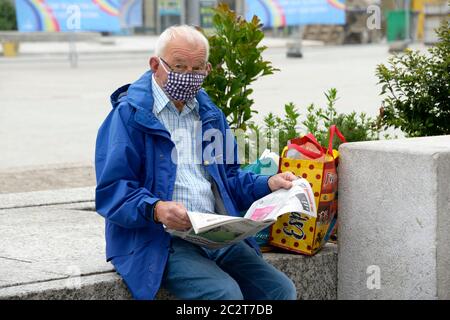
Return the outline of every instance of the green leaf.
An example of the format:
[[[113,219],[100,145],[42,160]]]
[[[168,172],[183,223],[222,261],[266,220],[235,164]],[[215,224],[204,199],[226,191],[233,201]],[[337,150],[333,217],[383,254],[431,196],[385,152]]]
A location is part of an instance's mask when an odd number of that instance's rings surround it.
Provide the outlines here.
[[[237,16],[226,4],[220,3],[214,11],[213,22],[214,34],[208,38],[210,45],[210,61],[213,67],[205,81],[203,87],[211,98],[226,115],[230,126],[245,127],[244,121],[250,120],[257,111],[253,105],[253,100],[249,98],[254,91],[248,88],[260,77],[272,74],[279,70],[272,67],[271,62],[263,60],[262,53],[267,47],[259,45],[264,36],[259,18],[255,16],[249,21]]]

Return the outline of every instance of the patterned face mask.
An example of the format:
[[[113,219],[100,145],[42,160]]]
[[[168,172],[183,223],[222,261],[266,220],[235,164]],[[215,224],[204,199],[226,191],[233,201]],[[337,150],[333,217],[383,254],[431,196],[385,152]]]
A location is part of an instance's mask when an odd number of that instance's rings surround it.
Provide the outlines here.
[[[195,73],[181,73],[170,71],[168,71],[164,65],[166,63],[159,58],[161,64],[168,75],[167,81],[163,88],[165,92],[172,100],[179,101],[184,101],[184,102],[192,100],[200,90],[204,80],[207,74]]]

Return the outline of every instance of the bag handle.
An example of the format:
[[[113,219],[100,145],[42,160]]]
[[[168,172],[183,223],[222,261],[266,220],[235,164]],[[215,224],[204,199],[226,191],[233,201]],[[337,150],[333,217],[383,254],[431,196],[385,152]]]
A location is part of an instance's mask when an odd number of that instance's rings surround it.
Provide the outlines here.
[[[347,142],[344,136],[343,135],[336,126],[337,125],[331,125],[329,131],[330,132],[328,149],[327,151],[332,157],[333,155],[333,141],[335,134],[337,135],[340,140],[344,143]]]
[[[314,135],[310,133],[308,133],[302,137],[289,140],[288,145],[288,149],[294,149],[308,157],[312,159],[316,159],[321,157],[325,154],[325,150],[316,139]],[[320,152],[315,152],[307,149],[301,146],[302,145],[306,143],[307,142],[309,142],[315,146],[319,151]]]
[[[302,137],[291,139],[288,144],[290,143],[298,145],[301,145],[305,143],[305,139],[306,140],[311,143],[317,147],[317,149],[322,150],[324,149],[312,133],[308,133]]]
[[[292,144],[292,143],[288,145],[288,149],[294,149],[308,157],[312,159],[316,159],[322,156],[323,156],[324,152],[322,148],[321,148],[319,153],[306,149],[296,144]]]

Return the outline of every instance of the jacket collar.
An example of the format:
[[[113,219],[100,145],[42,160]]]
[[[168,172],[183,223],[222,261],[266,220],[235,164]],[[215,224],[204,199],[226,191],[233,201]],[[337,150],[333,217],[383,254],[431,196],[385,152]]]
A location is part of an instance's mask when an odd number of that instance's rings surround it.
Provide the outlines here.
[[[158,130],[167,131],[153,113],[153,107],[154,103],[152,87],[152,71],[147,71],[136,81],[130,85],[123,86],[114,92],[111,96],[111,101],[114,108],[122,96],[126,95],[126,99],[132,107],[136,109],[135,118],[134,120],[139,124],[152,130]],[[214,120],[220,119],[220,112],[203,89],[197,94],[196,98],[199,104],[199,112],[200,120],[204,123]]]

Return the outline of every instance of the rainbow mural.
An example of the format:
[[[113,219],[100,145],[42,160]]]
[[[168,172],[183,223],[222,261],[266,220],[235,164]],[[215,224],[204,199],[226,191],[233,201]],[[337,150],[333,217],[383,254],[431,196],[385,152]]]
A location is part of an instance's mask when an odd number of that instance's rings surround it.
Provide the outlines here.
[[[274,0],[258,0],[258,1],[262,7],[263,7],[266,14],[269,19],[271,25],[275,27],[279,27],[286,26],[286,17],[282,7],[279,5],[278,1]]]
[[[259,17],[264,27],[280,27],[313,24],[345,24],[345,0],[311,0],[307,1],[299,0],[246,0],[246,19],[250,20],[255,15]]]
[[[34,15],[33,19],[37,25],[37,31],[60,31],[60,27],[58,22],[53,13],[51,8],[46,4],[45,0],[25,0],[26,5],[28,5]]]
[[[108,14],[112,16],[119,16],[119,8],[116,1],[100,0],[92,0],[101,10]]]
[[[344,1],[342,0],[327,0],[329,4],[336,8],[340,10],[345,10],[346,7]]]
[[[138,1],[134,0],[122,0],[120,8],[120,20],[121,26],[127,27],[142,26],[143,23],[142,18],[142,0]]]
[[[142,18],[143,0],[16,0],[16,14],[19,31],[26,32],[38,32],[42,31],[61,32],[73,31],[68,25],[68,21],[75,19],[79,19],[78,24],[79,31],[96,31],[119,32],[126,28],[142,26]],[[80,14],[73,14],[77,12]]]

